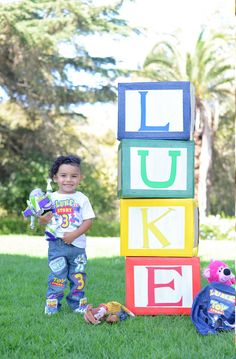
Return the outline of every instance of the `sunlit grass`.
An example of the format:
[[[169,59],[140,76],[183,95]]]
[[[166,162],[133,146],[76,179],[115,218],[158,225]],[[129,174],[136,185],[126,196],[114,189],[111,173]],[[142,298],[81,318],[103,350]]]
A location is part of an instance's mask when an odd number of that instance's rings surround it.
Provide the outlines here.
[[[204,358],[229,359],[234,358],[234,333],[225,333],[204,337],[197,333],[191,321],[189,316],[140,316],[112,326],[105,323],[98,326],[90,326],[85,323],[82,316],[71,312],[65,302],[60,313],[51,317],[44,317],[44,305],[48,270],[47,265],[47,259],[34,258],[25,256],[0,255],[1,280],[0,313],[0,357],[15,359],[66,358],[91,359],[96,358],[133,359],[199,359]],[[92,259],[88,263],[87,295],[90,303],[96,306],[102,302],[114,300],[124,303],[125,299],[125,287],[124,258],[120,257]],[[234,262],[229,260],[228,264],[232,267]],[[201,264],[206,267],[206,262]]]

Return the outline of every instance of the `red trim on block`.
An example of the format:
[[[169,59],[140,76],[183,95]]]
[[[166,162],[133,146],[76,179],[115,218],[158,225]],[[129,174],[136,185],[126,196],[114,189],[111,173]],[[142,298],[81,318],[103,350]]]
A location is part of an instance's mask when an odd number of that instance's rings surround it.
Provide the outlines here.
[[[182,277],[182,266],[187,265],[192,267],[192,300],[200,289],[200,261],[199,257],[186,258],[164,257],[126,257],[126,305],[135,315],[157,315],[161,314],[174,315],[178,315],[182,314],[189,315],[191,312],[191,306],[185,307],[183,305],[183,299],[182,295],[176,302],[155,303],[155,298],[154,294],[155,288],[165,287],[174,290],[176,284],[175,283],[174,279],[166,283],[155,283],[154,280],[155,270],[172,270],[176,271]],[[135,293],[134,270],[134,266],[141,266],[147,268],[147,278],[148,288],[146,288],[147,293],[147,305],[135,307]]]

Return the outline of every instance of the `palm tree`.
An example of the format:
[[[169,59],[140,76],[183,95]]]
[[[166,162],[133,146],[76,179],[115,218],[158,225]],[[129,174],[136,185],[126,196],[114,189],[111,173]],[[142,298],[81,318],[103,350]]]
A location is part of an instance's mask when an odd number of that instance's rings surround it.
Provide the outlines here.
[[[147,56],[144,63],[143,68],[139,73],[142,77],[157,81],[189,81],[194,84],[196,93],[196,119],[194,139],[195,141],[195,195],[199,203],[200,218],[203,219],[209,211],[208,196],[210,181],[210,172],[212,161],[212,153],[214,133],[217,127],[219,116],[219,107],[223,102],[227,101],[228,96],[232,96],[232,85],[234,77],[232,75],[233,68],[232,64],[233,58],[229,56],[233,46],[232,39],[224,33],[210,34],[207,38],[205,30],[202,30],[197,40],[193,54],[188,52],[183,54],[179,48],[180,46],[176,37],[170,35],[158,42]]]

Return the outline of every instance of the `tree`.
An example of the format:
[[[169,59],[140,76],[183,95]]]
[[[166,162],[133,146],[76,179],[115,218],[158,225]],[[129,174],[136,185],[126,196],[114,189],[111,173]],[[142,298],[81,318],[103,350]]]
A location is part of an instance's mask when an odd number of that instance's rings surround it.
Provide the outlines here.
[[[0,204],[9,210],[22,210],[30,189],[36,186],[44,186],[48,168],[53,158],[62,153],[78,152],[78,147],[86,148],[83,139],[78,130],[78,124],[83,125],[85,119],[81,112],[81,105],[88,103],[115,101],[116,91],[113,80],[122,73],[117,68],[115,59],[111,57],[93,57],[86,49],[86,36],[96,34],[109,34],[115,37],[127,36],[131,30],[125,21],[119,17],[119,10],[122,5],[123,1],[117,1],[116,5],[95,7],[92,0],[24,0],[6,5],[0,5],[0,93],[2,102],[0,106],[0,161],[1,183]],[[89,181],[96,183],[95,187],[100,186],[99,196],[97,201],[102,203],[101,192],[107,188],[107,184],[102,184],[97,175],[91,175]],[[114,196],[108,191],[107,199],[102,202],[112,208],[111,200]],[[93,168],[94,162],[85,163],[85,168]],[[81,75],[81,80],[74,81],[77,75]],[[84,74],[87,74],[86,83]]]
[[[235,124],[234,101],[228,103],[225,113],[222,116],[222,118],[219,123],[218,129],[215,137],[213,149],[213,158],[211,182],[211,190],[209,194],[211,206],[211,214],[221,214],[231,216],[235,216],[235,199],[234,195],[235,189],[235,175],[234,177],[235,169]]]
[[[168,36],[158,42],[147,56],[143,66],[143,70],[139,72],[143,77],[158,81],[190,81],[194,84],[196,93],[196,114],[195,137],[196,148],[195,169],[195,193],[199,203],[200,217],[203,218],[208,213],[209,209],[208,197],[210,181],[210,172],[212,164],[212,153],[214,134],[217,128],[219,117],[219,106],[226,101],[232,96],[232,85],[233,81],[232,70],[232,60],[233,56],[230,56],[233,46],[232,37],[224,33],[207,34],[205,30],[202,30],[197,40],[194,52],[191,55],[188,51],[183,57],[178,39],[174,36]]]
[[[90,56],[83,45],[86,41],[86,36],[96,33],[127,34],[129,29],[124,21],[120,20],[117,13],[123,1],[119,1],[115,7],[92,7],[92,1],[86,0],[62,0],[56,1],[40,0],[24,0],[7,6],[0,5],[0,27],[1,31],[0,44],[0,85],[11,100],[16,102],[29,111],[41,111],[48,113],[53,111],[62,112],[63,107],[63,114],[76,115],[71,109],[71,104],[78,105],[89,102],[90,103],[114,100],[115,92],[112,82],[119,72],[115,67],[115,59],[111,57],[101,58]],[[100,79],[89,86],[85,84],[75,85],[69,74],[71,68],[76,73],[88,73],[92,75],[100,75]],[[64,53],[69,50],[70,54]]]

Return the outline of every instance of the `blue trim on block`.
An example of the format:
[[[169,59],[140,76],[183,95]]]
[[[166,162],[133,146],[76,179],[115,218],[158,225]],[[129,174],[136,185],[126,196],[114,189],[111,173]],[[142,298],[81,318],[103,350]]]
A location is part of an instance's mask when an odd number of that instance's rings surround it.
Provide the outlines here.
[[[164,139],[189,140],[191,135],[190,131],[191,129],[191,111],[194,115],[196,109],[191,109],[191,83],[189,82],[136,82],[134,83],[118,83],[118,134],[117,136],[118,140],[125,139]],[[163,127],[164,130],[157,131],[157,128],[153,127],[153,130],[150,125],[150,131],[143,129],[142,123],[139,131],[131,132],[125,130],[125,126],[126,116],[125,111],[126,107],[125,94],[126,90],[172,90],[183,90],[183,131],[179,132],[170,132],[167,123],[166,128]]]

